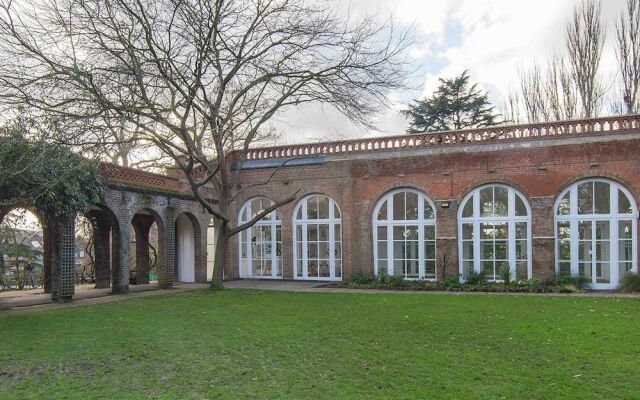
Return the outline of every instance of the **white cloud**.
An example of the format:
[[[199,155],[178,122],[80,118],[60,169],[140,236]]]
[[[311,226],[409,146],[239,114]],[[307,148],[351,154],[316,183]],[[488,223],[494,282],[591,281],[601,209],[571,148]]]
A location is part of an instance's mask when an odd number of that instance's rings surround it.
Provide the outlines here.
[[[556,51],[564,51],[564,28],[572,10],[581,0],[357,0],[341,3],[357,12],[387,14],[392,12],[396,20],[405,26],[415,23],[417,40],[409,55],[417,64],[421,63],[424,74],[418,81],[419,90],[390,94],[395,106],[377,116],[379,130],[384,134],[402,134],[408,124],[399,112],[413,98],[429,95],[437,87],[438,77],[453,77],[468,68],[473,79],[490,92],[491,99],[498,107],[502,104],[511,86],[517,85],[517,67],[525,67],[535,61],[544,62]],[[327,140],[340,137],[360,137],[366,135],[379,135],[381,132],[369,132],[351,124],[349,120],[330,108],[317,106],[305,106],[303,111],[284,115],[278,125],[285,133],[284,141],[291,143],[323,138]],[[608,28],[606,49],[602,64],[602,73],[611,78],[615,75],[615,55],[613,49],[615,18],[623,9],[625,0],[603,0],[603,16]]]

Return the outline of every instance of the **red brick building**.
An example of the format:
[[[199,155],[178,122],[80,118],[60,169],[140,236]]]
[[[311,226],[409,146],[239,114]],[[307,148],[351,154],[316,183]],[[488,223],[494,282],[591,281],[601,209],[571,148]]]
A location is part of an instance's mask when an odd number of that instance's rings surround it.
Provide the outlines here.
[[[591,280],[594,288],[614,288],[625,271],[637,271],[638,202],[640,193],[640,116],[629,116],[598,119],[380,138],[253,149],[242,166],[242,179],[245,185],[268,181],[275,168],[280,168],[268,184],[248,189],[236,206],[239,217],[244,220],[266,203],[300,190],[300,201],[291,203],[230,242],[232,258],[224,274],[228,278],[343,280],[359,272],[377,274],[381,271],[410,278],[438,279],[444,266],[448,274],[466,274],[467,270],[484,271],[489,279],[501,279],[501,272],[509,268],[514,279],[548,278],[558,273],[580,274]]]

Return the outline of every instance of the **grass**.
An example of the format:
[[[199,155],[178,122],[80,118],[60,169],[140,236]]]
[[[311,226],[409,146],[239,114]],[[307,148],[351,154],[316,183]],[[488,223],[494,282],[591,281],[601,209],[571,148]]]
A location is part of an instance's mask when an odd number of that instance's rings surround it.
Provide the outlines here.
[[[3,399],[24,398],[180,399],[187,398],[306,398],[345,399],[361,398],[508,399],[625,399],[640,398],[637,383],[640,360],[640,299],[470,295],[327,293],[299,293],[228,290],[215,292],[203,290],[156,296],[94,306],[5,317],[0,317],[0,395]]]

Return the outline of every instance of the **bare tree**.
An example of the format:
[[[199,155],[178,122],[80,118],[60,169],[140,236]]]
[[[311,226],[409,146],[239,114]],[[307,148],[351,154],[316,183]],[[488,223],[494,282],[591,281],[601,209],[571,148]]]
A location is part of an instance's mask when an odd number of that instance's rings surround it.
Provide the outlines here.
[[[374,17],[355,18],[332,11],[327,2],[300,0],[28,0],[18,2],[0,0],[0,94],[0,101],[6,106],[25,105],[47,115],[53,115],[70,127],[112,118],[116,126],[123,120],[133,125],[141,138],[152,143],[183,170],[193,195],[216,220],[216,251],[212,286],[221,286],[228,239],[251,226],[277,208],[294,200],[298,194],[295,188],[244,224],[236,226],[229,205],[246,190],[266,182],[256,182],[237,190],[241,168],[248,149],[271,131],[270,120],[283,112],[309,102],[328,103],[357,123],[370,126],[370,115],[387,103],[386,93],[391,89],[405,88],[403,53],[409,43],[408,31],[396,32],[390,19],[379,21]]]
[[[605,37],[605,28],[601,18],[601,4],[599,0],[583,0],[582,4],[574,9],[573,15],[566,27],[566,44],[571,74],[576,87],[582,110],[583,117],[590,118],[598,115],[601,107],[601,102],[605,89],[599,74],[599,70]]]
[[[638,93],[640,89],[640,0],[627,0],[626,5],[626,10],[620,14],[619,19],[616,25],[616,34],[617,44],[616,53],[619,65],[621,75],[622,97],[626,113],[631,114],[640,111]]]
[[[547,113],[552,120],[560,120],[573,119],[577,117],[577,96],[571,75],[567,67],[566,62],[560,55],[556,54],[548,63],[547,72],[547,77],[544,83],[544,94],[547,98],[549,110]]]

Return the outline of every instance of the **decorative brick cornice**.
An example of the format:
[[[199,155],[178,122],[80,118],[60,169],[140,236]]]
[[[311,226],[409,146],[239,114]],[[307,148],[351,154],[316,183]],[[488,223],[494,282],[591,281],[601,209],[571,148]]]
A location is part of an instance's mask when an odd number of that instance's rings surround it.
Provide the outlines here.
[[[501,126],[454,131],[369,138],[319,143],[313,143],[256,148],[247,150],[246,159],[251,160],[313,156],[322,155],[342,155],[407,150],[411,149],[498,143],[587,136],[594,136],[632,132],[637,132],[640,128],[640,115],[627,115],[610,117],[531,124]],[[229,157],[235,159],[233,152]]]
[[[179,194],[187,192],[190,188],[178,179],[174,177],[123,167],[108,163],[101,163],[99,170],[100,175],[104,178],[107,185],[113,185],[121,187],[130,187],[156,190],[162,192],[174,193]]]

